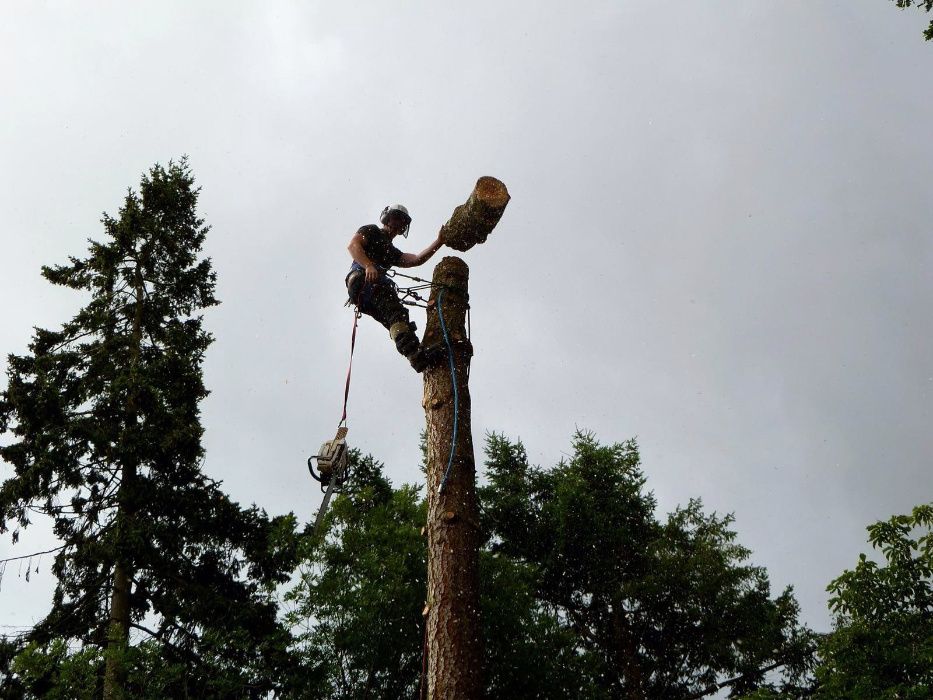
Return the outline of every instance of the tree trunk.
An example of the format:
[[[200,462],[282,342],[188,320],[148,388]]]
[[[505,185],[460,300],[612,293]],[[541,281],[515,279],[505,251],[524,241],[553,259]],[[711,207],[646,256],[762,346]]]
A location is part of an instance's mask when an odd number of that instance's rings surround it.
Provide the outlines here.
[[[472,346],[465,331],[465,317],[468,306],[468,267],[460,258],[446,256],[435,269],[424,340],[425,345],[447,348],[441,323],[441,314],[452,353],[456,379],[456,406],[449,358],[424,373],[424,405],[427,426],[428,548],[427,671],[428,699],[433,700],[472,700],[481,697],[483,691],[482,654],[478,578],[478,516],[468,383]],[[449,459],[451,469],[445,482]],[[457,427],[454,436],[455,408]],[[450,460],[452,442],[455,450]]]
[[[130,616],[129,614],[130,576],[126,566],[121,561],[115,565],[110,611],[103,696],[104,700],[120,700],[124,697],[125,675],[125,663],[124,654],[127,647]]]
[[[122,700],[125,696],[126,667],[125,654],[128,643],[130,620],[130,600],[132,580],[131,563],[126,561],[120,550],[130,528],[133,515],[131,494],[137,471],[136,455],[131,455],[128,459],[124,457],[117,497],[116,531],[117,555],[115,562],[108,628],[103,696],[103,700]],[[145,291],[142,272],[137,261],[134,278],[135,304],[130,351],[130,371],[134,382],[141,352],[142,338],[143,306]],[[126,401],[126,417],[123,449],[126,450],[131,434],[137,429],[138,413],[136,386],[131,382]]]

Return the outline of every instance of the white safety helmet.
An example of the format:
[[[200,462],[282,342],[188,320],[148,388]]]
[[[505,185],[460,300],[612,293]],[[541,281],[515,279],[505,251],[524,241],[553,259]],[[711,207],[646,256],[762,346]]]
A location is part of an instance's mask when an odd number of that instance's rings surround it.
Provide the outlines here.
[[[392,211],[402,213],[406,217],[408,222],[401,233],[403,237],[407,238],[411,222],[411,217],[407,208],[401,204],[393,204],[385,207],[380,216],[380,223],[384,225],[387,224],[389,215]]]

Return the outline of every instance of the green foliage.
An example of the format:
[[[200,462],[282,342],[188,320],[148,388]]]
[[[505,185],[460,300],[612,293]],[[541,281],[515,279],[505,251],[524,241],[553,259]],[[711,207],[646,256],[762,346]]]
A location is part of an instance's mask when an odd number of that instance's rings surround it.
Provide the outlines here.
[[[575,436],[573,457],[548,470],[530,466],[523,446],[494,434],[486,439],[488,486],[480,490],[485,544],[480,554],[481,595],[487,696],[552,698],[697,697],[724,682],[738,695],[772,687],[764,678],[769,669],[781,667],[788,682],[805,669],[811,648],[810,634],[797,623],[798,608],[789,590],[772,599],[764,570],[744,563],[750,552],[736,543],[730,517],[704,514],[697,500],[658,522],[653,495],[647,493],[635,443],[601,446],[589,434]],[[416,693],[420,673],[427,546],[418,533],[426,515],[425,505],[414,488],[391,489],[376,461],[353,454],[357,476],[326,518],[324,539],[308,537],[301,583],[288,595],[295,607],[288,621],[301,630],[301,652],[317,685],[306,697],[410,697]]]
[[[606,698],[594,679],[599,671],[589,656],[580,653],[575,636],[559,619],[554,610],[541,603],[536,596],[536,567],[485,550],[480,552],[481,602],[485,653],[487,661],[485,671],[487,697],[528,697],[558,700],[569,697]]]
[[[824,640],[820,650],[821,664],[815,671],[819,684],[818,697],[863,699],[926,698],[933,696],[933,528],[933,504],[915,507],[910,515],[899,515],[869,526],[869,542],[884,556],[884,564],[880,565],[861,554],[855,569],[846,571],[829,585],[830,606],[835,616],[835,631]]]
[[[417,693],[421,675],[424,626],[422,612],[426,596],[426,541],[419,532],[426,520],[426,505],[417,487],[405,486],[395,490],[383,475],[381,463],[351,451],[352,478],[325,518],[324,537],[306,536],[299,584],[285,597],[293,606],[286,617],[296,633],[303,664],[304,690],[296,697],[321,698],[414,697]],[[527,567],[487,552],[481,552],[481,599],[487,659],[487,692],[490,697],[567,698],[587,683],[577,675],[580,669],[572,638],[549,615],[537,609],[534,597],[534,580]]]
[[[896,3],[898,8],[905,9],[914,6],[927,12],[930,12],[933,7],[933,0],[891,0]],[[927,41],[933,39],[933,22],[932,20],[924,33],[924,36]]]
[[[765,683],[764,669],[781,666],[790,680],[804,671],[810,648],[810,634],[798,626],[798,607],[789,589],[772,600],[765,570],[745,564],[750,552],[736,543],[731,516],[706,515],[696,499],[661,522],[654,517],[656,502],[646,489],[635,442],[601,446],[592,435],[579,433],[574,437],[573,456],[548,471],[529,466],[523,447],[494,434],[487,442],[487,467],[491,485],[482,491],[484,522],[489,529],[492,551],[534,565],[538,572],[536,589],[540,603],[552,609],[561,623],[575,634],[579,649],[597,670],[593,681],[608,697],[692,697],[726,680],[735,694],[746,693]]]
[[[21,691],[17,697],[57,700],[94,700],[101,697],[103,689],[102,677],[104,664],[104,653],[99,647],[89,646],[70,650],[64,640],[56,639],[44,644],[33,642],[25,647],[15,658],[11,670],[21,684]],[[167,662],[162,647],[152,639],[125,649],[123,662],[127,670],[125,689],[127,696],[140,700],[161,700],[168,697],[188,697],[197,688],[188,680],[185,664]]]
[[[421,665],[421,608],[425,599],[426,551],[418,530],[425,517],[425,506],[413,486],[394,490],[382,474],[382,466],[370,457],[361,458],[357,451],[350,451],[352,479],[346,486],[345,493],[335,498],[325,520],[323,539],[309,533],[305,539],[299,583],[285,598],[294,605],[286,617],[296,632],[298,647],[306,661],[301,698],[412,697],[417,689]]]
[[[58,580],[50,612],[28,637],[51,659],[63,653],[51,640],[78,646],[77,660],[106,644],[114,570],[119,565],[131,578],[129,625],[137,635],[151,636],[164,664],[184,666],[190,685],[203,697],[216,693],[220,677],[241,692],[277,688],[290,664],[287,632],[277,621],[272,589],[287,578],[294,563],[293,518],[269,518],[257,508],[242,509],[203,473],[199,403],[207,394],[200,365],[212,337],[203,329],[200,311],[217,303],[210,261],[200,256],[207,229],[197,212],[198,190],[185,160],[153,168],[141,180],[139,193],[129,191],[116,219],[104,214],[105,241],[90,241],[89,257],[42,270],[49,282],[82,291],[89,302],[58,330],[37,329],[27,355],[9,357],[7,390],[0,394],[0,430],[8,435],[0,456],[14,471],[0,486],[0,533],[12,529],[13,541],[36,513],[49,517],[63,546],[52,568]]]
[[[95,700],[101,697],[103,690],[104,651],[94,646],[75,647],[71,650],[65,641],[59,638],[44,644],[30,643],[16,655],[9,671],[16,684],[5,684],[3,697],[16,698],[40,698],[54,700]],[[149,639],[125,648],[121,661],[126,671],[124,694],[136,700],[163,700],[167,698],[190,698],[264,697],[244,686],[228,673],[197,674],[189,665],[179,661],[170,662],[171,652],[155,640]]]
[[[46,698],[50,700],[90,700],[100,695],[101,689],[100,677],[103,665],[103,654],[99,648],[88,647],[71,654],[64,640],[56,639],[44,645],[33,642],[26,646],[13,662],[12,670],[19,680],[25,697]]]

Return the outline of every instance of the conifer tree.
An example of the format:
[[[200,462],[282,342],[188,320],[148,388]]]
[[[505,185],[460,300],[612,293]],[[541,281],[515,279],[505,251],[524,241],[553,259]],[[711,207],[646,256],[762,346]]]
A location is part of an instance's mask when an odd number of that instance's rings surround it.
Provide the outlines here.
[[[58,639],[104,650],[103,696],[108,699],[140,694],[125,685],[143,640],[150,656],[153,643],[180,672],[164,695],[252,695],[274,689],[287,665],[287,632],[278,624],[270,587],[284,580],[293,563],[291,516],[269,520],[263,511],[234,504],[202,470],[203,454],[199,403],[208,393],[202,381],[202,359],[212,339],[202,326],[201,311],[215,304],[215,274],[201,252],[208,228],[197,212],[198,192],[186,160],[155,166],[142,178],[139,193],[129,190],[117,217],[103,216],[105,240],[90,242],[89,257],[41,270],[50,282],[84,292],[89,302],[58,330],[36,329],[27,355],[9,357],[8,387],[0,396],[0,431],[8,435],[0,455],[13,471],[0,488],[0,533],[12,529],[13,542],[36,513],[50,517],[61,544],[52,570],[58,579],[50,612],[26,638],[35,646]]]

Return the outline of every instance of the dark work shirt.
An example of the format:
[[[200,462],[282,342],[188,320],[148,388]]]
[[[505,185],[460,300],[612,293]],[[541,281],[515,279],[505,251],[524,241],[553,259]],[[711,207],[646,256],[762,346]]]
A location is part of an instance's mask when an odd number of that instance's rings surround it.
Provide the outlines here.
[[[363,236],[363,250],[373,263],[384,270],[398,264],[403,253],[393,245],[390,238],[382,229],[375,225],[368,225],[361,227],[357,232]]]

